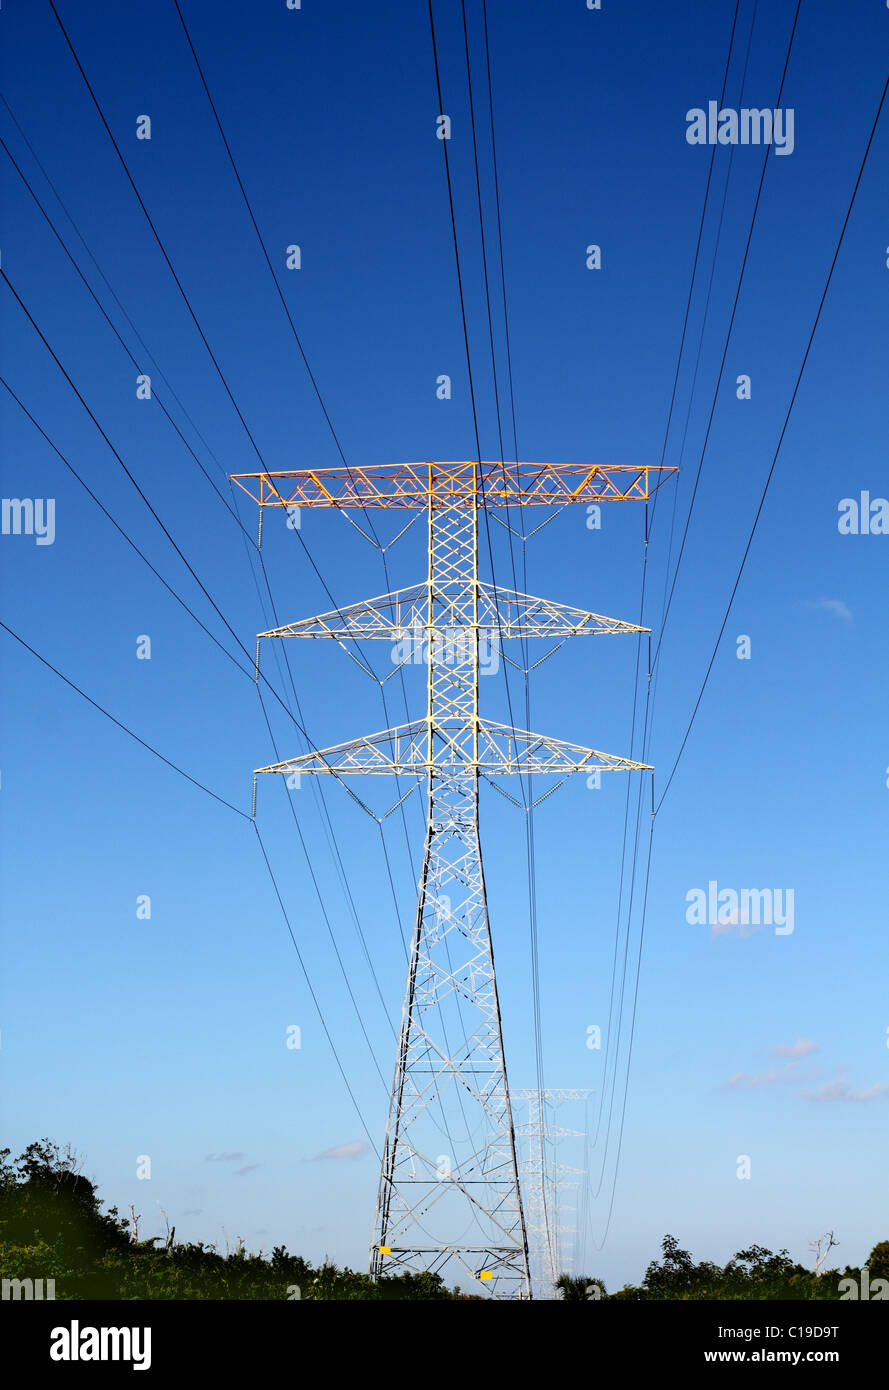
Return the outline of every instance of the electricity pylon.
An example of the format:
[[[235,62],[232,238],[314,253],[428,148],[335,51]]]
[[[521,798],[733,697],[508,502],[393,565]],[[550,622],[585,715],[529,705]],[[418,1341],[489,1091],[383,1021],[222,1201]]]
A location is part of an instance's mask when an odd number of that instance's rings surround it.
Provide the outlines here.
[[[556,1299],[555,1284],[559,1275],[566,1272],[560,1236],[572,1229],[559,1224],[560,1203],[559,1190],[575,1185],[574,1176],[583,1172],[547,1158],[546,1147],[563,1138],[585,1138],[584,1132],[555,1125],[547,1114],[547,1109],[572,1101],[584,1101],[592,1094],[589,1090],[547,1088],[512,1091],[516,1137],[527,1141],[526,1156],[519,1166],[521,1186],[525,1205],[532,1293],[535,1298]],[[518,1105],[527,1104],[527,1119],[519,1119]],[[559,1181],[567,1176],[569,1181]]]
[[[414,775],[426,779],[428,823],[377,1202],[370,1270],[377,1277],[419,1270],[478,1279],[494,1298],[530,1297],[530,1272],[478,829],[479,776],[645,769],[638,762],[481,718],[479,711],[479,643],[486,631],[497,638],[641,633],[647,629],[484,583],[479,579],[478,520],[480,509],[647,499],[672,468],[463,462],[355,468],[302,469],[234,475],[233,479],[263,508],[424,508],[428,521],[428,571],[424,583],[268,631],[263,637],[410,640],[425,647],[428,668],[425,718],[256,770],[271,774]]]

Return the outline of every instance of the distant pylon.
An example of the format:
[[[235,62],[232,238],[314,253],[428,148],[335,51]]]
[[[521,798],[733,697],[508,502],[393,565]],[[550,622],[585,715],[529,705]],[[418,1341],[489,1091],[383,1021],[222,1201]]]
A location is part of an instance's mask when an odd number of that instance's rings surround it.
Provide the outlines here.
[[[537,1299],[556,1299],[556,1279],[569,1271],[571,1256],[566,1254],[562,1237],[573,1229],[560,1223],[559,1216],[564,1209],[559,1192],[576,1185],[575,1179],[582,1171],[557,1162],[549,1152],[561,1138],[584,1138],[584,1132],[554,1124],[551,1111],[567,1102],[585,1100],[593,1093],[588,1090],[547,1088],[513,1091],[515,1129],[521,1155],[519,1167],[529,1243],[529,1259],[533,1297]]]
[[[481,508],[645,500],[672,468],[460,462],[369,468],[304,469],[236,475],[233,479],[263,507],[424,508],[428,519],[428,578],[421,584],[269,631],[261,636],[403,641],[422,648],[428,667],[426,716],[406,724],[256,770],[261,774],[418,775],[427,781],[426,839],[380,1180],[370,1264],[375,1277],[427,1270],[452,1281],[468,1275],[495,1298],[531,1297],[527,1242],[478,829],[478,777],[506,774],[560,774],[598,770],[643,770],[641,763],[479,717],[479,643],[510,637],[637,634],[647,629],[484,583],[478,576],[478,515]]]

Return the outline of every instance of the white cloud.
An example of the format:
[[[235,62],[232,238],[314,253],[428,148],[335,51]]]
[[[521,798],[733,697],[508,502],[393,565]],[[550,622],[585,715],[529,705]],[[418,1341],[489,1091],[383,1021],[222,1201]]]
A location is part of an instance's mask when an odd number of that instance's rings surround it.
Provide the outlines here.
[[[845,622],[850,623],[854,621],[852,612],[844,601],[838,599],[823,598],[816,600],[808,600],[807,607],[827,612]]]
[[[729,1081],[724,1084],[724,1089],[752,1089],[787,1079],[787,1074],[796,1068],[798,1062],[794,1060],[789,1062],[782,1068],[750,1075],[740,1072],[735,1074]]]
[[[836,1101],[863,1102],[874,1099],[889,1099],[889,1083],[878,1083],[866,1089],[853,1090],[845,1079],[840,1079],[823,1083],[813,1092],[804,1090],[800,1093],[808,1100],[818,1103],[827,1103]]]
[[[322,1160],[356,1159],[362,1157],[370,1151],[370,1145],[364,1141],[355,1140],[345,1143],[323,1152],[316,1156],[317,1159]]]
[[[801,1058],[817,1051],[819,1046],[812,1040],[798,1039],[793,1045],[779,1044],[772,1048],[771,1055],[781,1057]]]

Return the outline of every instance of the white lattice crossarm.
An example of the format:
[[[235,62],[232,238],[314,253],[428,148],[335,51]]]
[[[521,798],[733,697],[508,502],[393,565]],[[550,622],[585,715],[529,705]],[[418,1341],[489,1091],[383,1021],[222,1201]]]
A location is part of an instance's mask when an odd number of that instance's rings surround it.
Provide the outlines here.
[[[596,1093],[592,1090],[587,1088],[550,1088],[542,1089],[527,1088],[519,1089],[511,1088],[511,1096],[513,1101],[546,1101],[557,1104],[584,1101]]]
[[[428,606],[428,584],[422,583],[403,588],[374,598],[347,605],[338,610],[313,616],[257,634],[261,638],[284,638],[291,637],[349,639],[367,640],[371,639],[396,640],[401,636],[402,629],[425,623]]]
[[[260,633],[261,638],[284,638],[289,637],[395,641],[413,637],[418,641],[427,641],[432,632],[478,627],[494,637],[515,638],[644,633],[650,629],[556,602],[478,581],[477,615],[471,586],[462,586],[451,594],[445,586],[436,585],[434,606],[430,601],[429,581]]]
[[[456,720],[448,725],[420,719],[355,740],[257,769],[256,773],[364,775],[425,775],[452,776],[458,774],[497,776],[508,774],[569,774],[579,772],[652,770],[649,765],[484,719],[469,727]]]
[[[564,1138],[585,1138],[585,1132],[560,1126],[546,1125],[546,1135],[548,1140],[554,1140]],[[516,1123],[514,1127],[517,1136],[528,1137],[533,1136],[537,1131],[537,1126],[532,1122],[526,1123]],[[564,1171],[571,1171],[578,1172],[584,1170],[573,1170],[565,1169]]]

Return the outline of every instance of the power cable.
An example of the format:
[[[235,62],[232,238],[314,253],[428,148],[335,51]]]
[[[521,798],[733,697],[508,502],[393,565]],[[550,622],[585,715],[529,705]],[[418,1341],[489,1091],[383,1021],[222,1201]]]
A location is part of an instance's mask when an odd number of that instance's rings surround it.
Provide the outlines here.
[[[771,482],[824,306],[858,191],[889,87],[889,78],[887,78],[856,179],[815,317],[812,326],[784,420],[738,570],[714,647],[687,727],[678,753],[656,807],[655,814],[659,812],[685,748],[710,676],[747,560]]]
[[[467,317],[448,149],[446,140],[442,140],[453,247],[454,251],[462,326],[478,465],[481,470],[481,449],[476,399],[469,342]],[[427,1],[439,112],[443,111],[442,90],[432,0]],[[493,551],[484,486],[481,489],[482,508],[485,521],[493,585],[496,590],[496,577],[494,573]],[[499,1034],[502,1040],[502,1020],[495,978],[492,972],[492,983],[495,1013]],[[509,1109],[510,1137],[513,1161],[517,1171],[517,1163],[513,1116]],[[509,688],[508,674],[504,666],[504,678],[511,725],[515,725]],[[502,625],[499,619],[499,608],[495,605],[502,645]],[[490,942],[492,955],[493,961],[493,946]],[[490,936],[490,921],[487,928]]]
[[[880,99],[823,290],[765,484],[712,656],[681,746],[660,799],[653,807],[645,878],[636,982],[628,1048],[626,1079],[622,1104],[617,1153],[608,1216],[600,1250],[606,1239],[613,1209],[624,1126],[635,1025],[642,943],[646,921],[654,823],[673,778],[696,716],[711,671],[761,514],[821,315],[875,135],[889,86],[887,77]]]
[[[351,480],[352,474],[328,410],[321,394],[317,379],[311,367],[301,339],[286,301],[260,230],[259,225],[243,180],[226,134],[178,0],[174,0],[178,16],[201,82],[257,239],[266,265],[275,287],[276,294],[284,311],[293,337],[336,447]],[[404,933],[394,889],[391,863],[381,822],[379,825],[381,846],[395,906],[400,938],[404,949]],[[387,592],[391,585],[385,547],[381,546],[366,507],[362,504],[361,509],[376,545],[380,550]],[[402,797],[399,802],[401,819],[408,853],[408,862],[412,863],[412,857]],[[387,726],[391,723],[383,681],[378,681]],[[357,917],[347,879],[343,872],[341,878],[350,900],[357,926]],[[407,712],[407,697],[402,668],[400,675],[402,694]],[[401,789],[400,779],[396,776],[396,786],[399,797]],[[368,956],[372,974],[373,967]],[[325,815],[328,810],[324,803]],[[443,1030],[445,1025],[442,1017]]]
[[[715,141],[711,151],[689,287],[678,351],[666,424],[659,462],[660,466],[664,465],[676,396],[685,342],[695,285],[717,148]],[[736,0],[718,108],[722,108],[726,92],[741,0]],[[659,495],[659,489],[655,494],[650,522],[653,528]]]
[[[83,690],[52,663],[38,652],[16,632],[0,619],[0,627],[26,650],[92,706],[119,728],[183,778],[244,819],[251,820],[249,815],[213,791],[164,755],[158,749],[135,733],[131,728],[112,714]]]
[[[632,781],[628,777],[626,790],[619,885],[614,938],[608,1020],[606,1027],[606,1048],[603,1066],[603,1083],[597,1108],[596,1128],[593,1147],[598,1143],[607,1087],[612,1044],[612,1023],[621,932],[620,927],[623,905]],[[711,154],[699,222],[692,268],[673,380],[666,425],[659,463],[664,465],[677,391],[710,196],[716,149],[714,144]],[[646,519],[639,618],[639,626],[643,624],[646,583],[648,547],[660,490],[657,490],[652,504],[650,522]],[[736,0],[723,74],[719,105],[723,104],[727,90],[741,0]],[[638,643],[631,720],[630,753],[631,758],[636,747],[636,727],[641,649],[641,639]],[[607,1142],[597,1194],[603,1177],[608,1146]],[[616,1071],[611,1081],[612,1106]],[[674,488],[674,517],[678,490]],[[697,354],[699,358],[703,337],[703,328]]]
[[[770,146],[766,146],[763,163],[733,302],[723,351],[717,375],[705,434],[700,455],[691,499],[661,628],[652,664],[657,663],[671,606],[691,520],[722,382],[723,375],[746,269],[769,159]],[[779,88],[775,103],[775,109],[779,109],[789,64],[802,1],[798,0],[789,39]]]
[[[334,1043],[302,956],[267,852],[258,825],[254,819],[253,826],[262,856],[264,860],[295,951],[304,975],[305,980],[342,1079],[372,1150],[379,1160],[380,1156],[356,1098]]]

